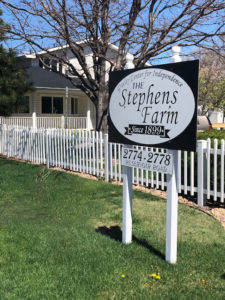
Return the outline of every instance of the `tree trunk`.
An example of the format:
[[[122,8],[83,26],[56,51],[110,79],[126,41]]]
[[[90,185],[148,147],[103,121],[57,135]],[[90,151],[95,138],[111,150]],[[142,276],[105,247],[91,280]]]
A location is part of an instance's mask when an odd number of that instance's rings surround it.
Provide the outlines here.
[[[108,100],[108,91],[99,91],[98,96],[97,106],[96,111],[96,130],[99,131],[101,130],[102,131],[105,133],[107,133],[107,118]]]
[[[106,79],[107,76],[106,71],[106,61],[103,59],[99,59],[99,66],[98,64],[99,70],[98,68],[99,74],[99,86],[97,103],[97,107],[96,114],[97,112],[96,121],[96,130],[98,131],[102,130],[105,134],[107,131],[107,118],[108,98],[109,93],[108,90],[108,83]]]

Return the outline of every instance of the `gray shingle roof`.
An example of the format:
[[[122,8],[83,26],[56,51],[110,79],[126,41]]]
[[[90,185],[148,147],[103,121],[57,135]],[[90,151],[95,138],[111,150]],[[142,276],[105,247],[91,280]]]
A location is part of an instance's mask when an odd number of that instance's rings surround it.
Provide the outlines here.
[[[76,86],[79,84],[79,79],[76,78],[72,81],[74,81],[74,85],[72,84],[70,80],[57,73],[37,67],[32,67],[25,69],[26,77],[29,82],[32,82],[35,87],[50,88],[65,88],[67,87],[71,89],[80,89]]]

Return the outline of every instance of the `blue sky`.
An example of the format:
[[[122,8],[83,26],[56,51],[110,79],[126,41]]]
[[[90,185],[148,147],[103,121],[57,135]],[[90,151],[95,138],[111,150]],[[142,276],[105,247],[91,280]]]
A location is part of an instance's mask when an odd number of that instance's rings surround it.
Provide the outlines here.
[[[7,40],[4,46],[7,48],[11,48],[15,49],[19,52],[24,51],[28,51],[30,50],[30,46],[28,44],[21,47],[21,40],[17,41],[16,40],[12,41],[13,40]],[[169,63],[171,58],[172,53],[171,51],[167,53],[167,55],[168,57],[161,59],[159,58],[163,56],[164,55],[160,55],[157,60],[150,61],[150,63],[154,64],[158,64]],[[192,52],[196,50],[196,47],[191,47],[187,48],[182,48],[181,55],[184,55],[183,60],[184,60],[188,59],[188,55],[191,55]],[[10,15],[3,9],[3,18],[5,22],[10,24],[12,20],[11,19]],[[19,6],[20,1],[16,0],[12,3],[17,3]],[[211,25],[210,30],[214,29],[213,28]]]

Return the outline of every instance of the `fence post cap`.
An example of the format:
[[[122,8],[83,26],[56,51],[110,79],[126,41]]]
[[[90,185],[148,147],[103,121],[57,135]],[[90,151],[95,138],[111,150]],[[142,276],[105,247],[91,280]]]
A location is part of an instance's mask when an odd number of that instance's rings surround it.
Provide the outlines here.
[[[198,144],[207,145],[207,140],[197,140],[197,142]]]
[[[182,60],[181,56],[180,55],[181,49],[182,48],[177,45],[176,45],[172,47],[172,53],[171,62],[174,63],[181,62]]]
[[[176,45],[172,47],[172,53],[178,55],[179,55],[179,54],[181,51],[181,47],[178,45]]]
[[[126,58],[125,70],[126,69],[131,69],[135,67],[133,62],[134,58],[134,57],[131,53],[127,53]]]

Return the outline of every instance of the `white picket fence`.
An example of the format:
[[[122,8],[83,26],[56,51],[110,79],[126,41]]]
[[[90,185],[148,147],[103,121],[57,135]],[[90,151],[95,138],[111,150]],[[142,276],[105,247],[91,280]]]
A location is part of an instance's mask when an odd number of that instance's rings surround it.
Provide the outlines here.
[[[122,181],[123,177],[123,168],[121,164],[121,149],[122,145],[114,143],[108,143],[108,135],[92,131],[83,130],[61,129],[40,129],[0,125],[0,153],[8,157],[12,157],[41,164],[45,164],[49,167],[57,167],[74,171],[86,173],[101,177],[107,181],[111,180]],[[224,140],[221,140],[220,149],[218,147],[218,141],[214,140],[212,148],[210,139],[206,141],[198,141],[197,153],[183,151],[179,151],[178,191],[185,194],[193,195],[197,194],[198,204],[203,205],[206,198],[224,203],[225,192],[224,189]],[[166,190],[166,174],[158,172],[147,171],[143,169],[133,168],[133,184],[162,190]],[[159,152],[166,152],[165,149],[150,149]]]

